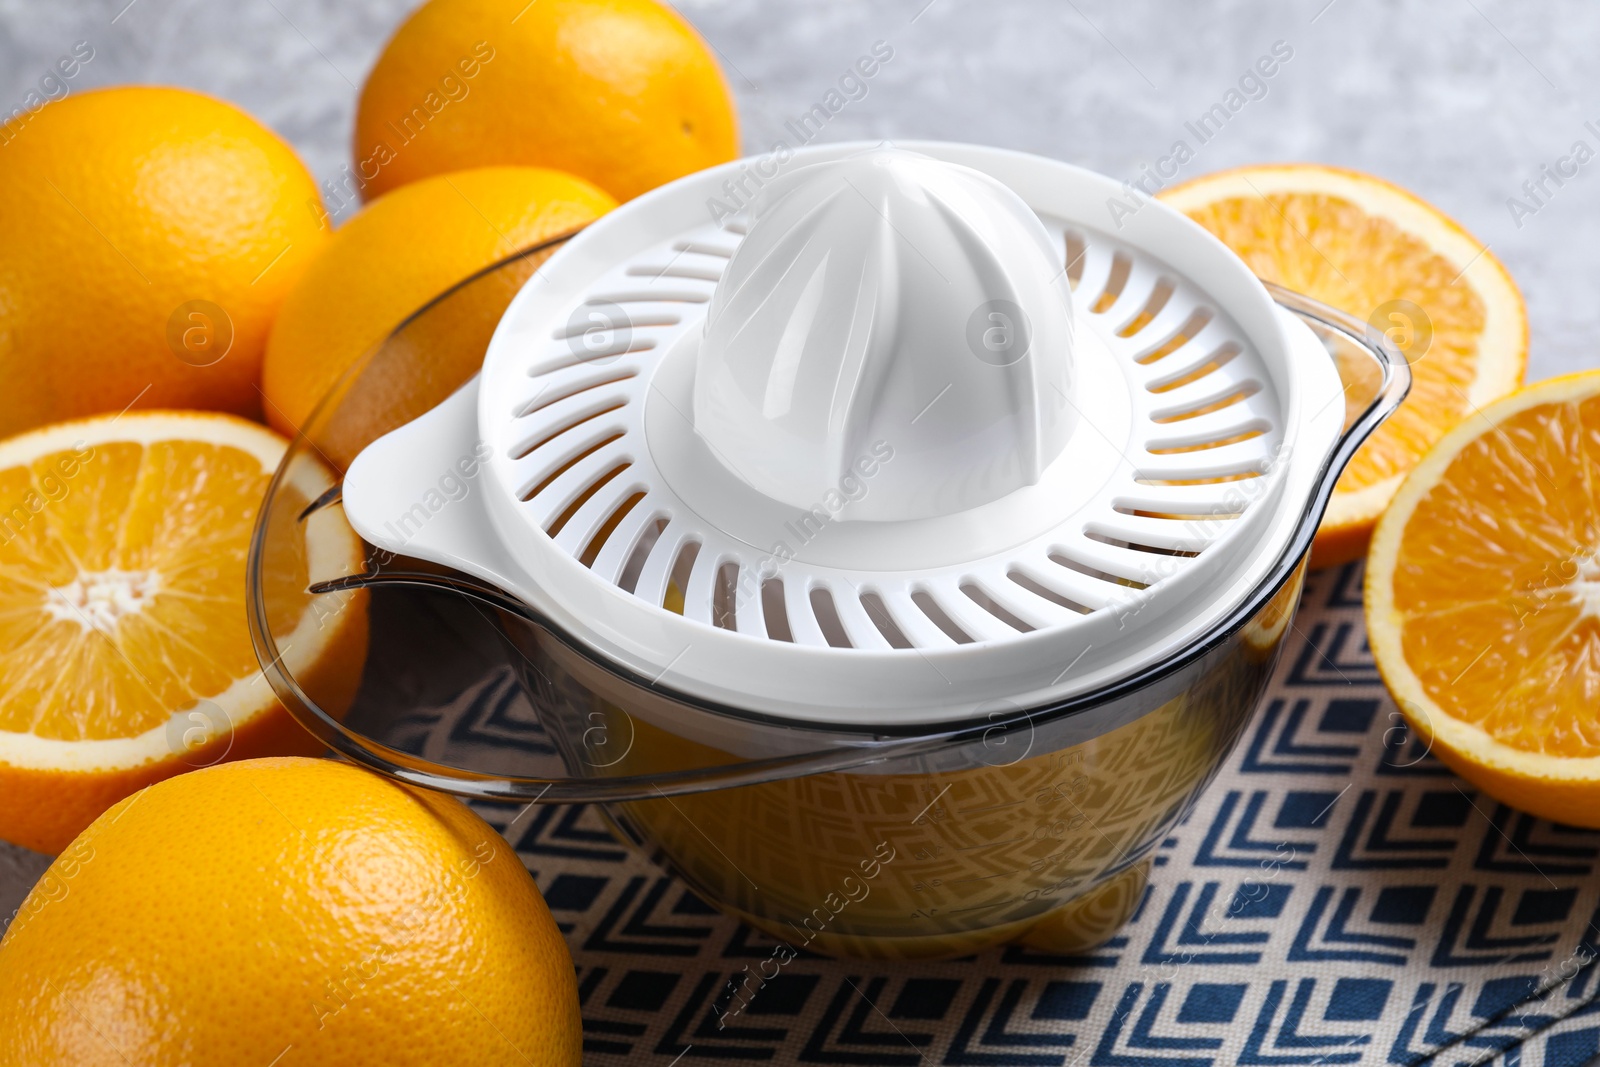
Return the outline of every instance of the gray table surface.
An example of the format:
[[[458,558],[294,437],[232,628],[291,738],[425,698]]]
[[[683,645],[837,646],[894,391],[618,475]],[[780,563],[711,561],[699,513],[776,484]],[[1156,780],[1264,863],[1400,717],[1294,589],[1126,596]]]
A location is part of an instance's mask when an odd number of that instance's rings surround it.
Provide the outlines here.
[[[764,150],[878,40],[894,48],[893,59],[827,127],[826,139],[935,138],[981,142],[1040,153],[1131,179],[1185,134],[1183,125],[1218,100],[1275,41],[1287,42],[1294,55],[1219,135],[1199,148],[1182,176],[1250,162],[1306,159],[1368,170],[1414,190],[1454,216],[1499,256],[1522,287],[1532,321],[1531,379],[1600,365],[1595,345],[1600,309],[1594,290],[1600,266],[1600,159],[1593,160],[1519,227],[1506,201],[1580,139],[1600,151],[1600,139],[1583,125],[1592,118],[1600,128],[1599,7],[1575,0],[1524,6],[1504,0],[1263,0],[1214,3],[1116,3],[1111,0],[892,0],[684,0],[678,5],[720,54],[739,100],[746,152]],[[72,88],[131,82],[179,84],[207,91],[240,104],[295,144],[319,180],[332,178],[346,161],[356,90],[390,31],[414,4],[409,0],[0,0],[0,104],[8,112],[78,40],[92,44],[94,55]],[[46,858],[0,844],[0,923],[15,908],[46,864]]]

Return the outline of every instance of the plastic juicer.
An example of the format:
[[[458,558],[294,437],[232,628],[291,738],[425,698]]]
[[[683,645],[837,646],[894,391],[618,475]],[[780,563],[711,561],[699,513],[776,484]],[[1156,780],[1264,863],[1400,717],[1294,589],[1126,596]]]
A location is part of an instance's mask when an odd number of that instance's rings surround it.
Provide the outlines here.
[[[1336,477],[1361,441],[1400,403],[1410,379],[1404,360],[1355,320],[1262,282],[1203,229],[1156,201],[1110,227],[1111,179],[1040,157],[965,144],[824,146],[694,174],[626,204],[569,239],[514,259],[441,297],[344,379],[285,458],[260,521],[251,560],[252,631],[270,680],[300,721],[344,755],[408,782],[509,802],[601,801],[614,829],[683,876],[706,900],[799,949],[877,957],[951,956],[1014,940],[1071,952],[1109,936],[1138,898],[1150,854],[1218,769],[1262,692],[1298,598],[1306,553]],[[293,595],[369,611],[374,639],[357,692],[313,684],[286,667],[274,619],[295,618]],[[297,522],[346,521],[371,548],[364,573],[330,575],[289,559]],[[521,710],[464,731],[459,693],[498,672],[515,682]],[[728,212],[723,189],[756,173],[760,191],[746,210]],[[293,563],[308,571],[303,595],[261,578]]]

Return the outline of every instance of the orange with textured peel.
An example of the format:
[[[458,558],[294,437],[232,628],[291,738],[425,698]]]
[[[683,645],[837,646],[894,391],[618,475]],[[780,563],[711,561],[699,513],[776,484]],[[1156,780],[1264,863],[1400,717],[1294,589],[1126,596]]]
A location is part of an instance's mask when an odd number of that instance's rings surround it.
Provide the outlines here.
[[[40,851],[57,852],[111,804],[153,781],[228,758],[322,750],[288,715],[261,674],[246,627],[244,567],[259,503],[286,444],[277,434],[226,414],[134,412],[52,425],[0,442],[0,838]],[[334,516],[315,516],[297,529],[282,531],[293,565],[275,573],[273,631],[286,636],[284,662],[331,697],[352,693],[366,648],[365,601],[357,594],[310,600],[303,591],[313,578],[356,572],[362,567],[362,545]],[[285,492],[309,502],[331,483],[308,465]]]
[[[729,88],[709,48],[688,22],[665,3],[642,0],[431,0],[417,8],[390,39],[361,89],[353,143],[356,166],[368,200],[421,178],[474,167],[511,164],[556,168],[588,180],[623,201],[676,178],[734,158],[738,153],[737,120]]]
[[[127,406],[205,408],[255,416],[261,408],[257,385],[268,331],[283,299],[327,239],[316,184],[293,150],[272,132],[232,105],[185,89],[132,86],[83,92],[46,105],[24,125],[0,131],[0,437],[62,419],[123,410]]]
[[[1408,722],[1447,765],[1490,795],[1541,817],[1573,825],[1600,827],[1600,371],[1539,382],[1484,408],[1444,436],[1408,476],[1375,531],[1367,564],[1365,606],[1370,646],[1385,681]]]
[[[261,376],[267,422],[286,434],[294,434],[340,375],[416,310],[452,286],[504,258],[553,237],[576,230],[616,206],[613,198],[587,182],[560,172],[534,167],[488,167],[421,180],[369,205],[337,230],[331,243],[288,297],[271,334]]]
[[[1365,442],[1339,480],[1311,550],[1313,568],[1349,562],[1364,553],[1372,527],[1405,476],[1435,441],[1467,414],[1518,387],[1527,359],[1527,320],[1522,298],[1509,275],[1487,248],[1434,207],[1402,189],[1370,175],[1318,165],[1255,165],[1204,176],[1163,191],[1159,198],[1187,214],[1233,249],[1258,276],[1322,301],[1359,318],[1394,342],[1412,364],[1413,386],[1403,406]]]
[[[486,1067],[563,1067],[580,1063],[581,1024],[573,964],[550,912],[513,850],[483,820],[454,798],[403,786],[349,765],[316,759],[278,758],[221,765],[157,784],[108,810],[46,871],[0,944],[0,1067],[46,1064],[164,1067],[482,1065]]]

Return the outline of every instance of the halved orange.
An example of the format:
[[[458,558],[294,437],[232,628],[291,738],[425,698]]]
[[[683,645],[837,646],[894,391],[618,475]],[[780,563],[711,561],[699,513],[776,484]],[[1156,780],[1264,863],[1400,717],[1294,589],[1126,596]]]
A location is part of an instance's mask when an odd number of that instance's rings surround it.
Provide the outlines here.
[[[280,436],[256,424],[224,414],[135,412],[56,424],[0,442],[0,838],[40,851],[58,852],[108,806],[153,781],[225,758],[321,751],[279,705],[253,654],[244,611],[244,571],[251,532],[266,486],[287,444]],[[361,543],[342,523],[314,518],[304,524],[297,565],[271,577],[287,588],[272,601],[289,604],[301,617],[275,621],[275,633],[291,633],[284,659],[295,672],[339,671],[353,682],[366,646],[365,605],[357,598],[312,601],[303,591],[313,575],[347,573],[361,567]],[[309,501],[332,481],[293,487]]]
[[[1541,817],[1573,825],[1600,827],[1600,370],[1540,382],[1488,406],[1445,435],[1408,476],[1374,532],[1367,564],[1365,610],[1371,648],[1383,678],[1410,725],[1448,766],[1493,797]]]
[[[1405,404],[1364,444],[1340,478],[1313,545],[1311,566],[1323,568],[1361,557],[1374,524],[1408,472],[1439,437],[1467,414],[1516,388],[1522,380],[1527,356],[1527,322],[1522,298],[1509,275],[1488,249],[1436,208],[1385,180],[1357,172],[1311,164],[1250,166],[1203,176],[1161,192],[1158,197],[1191,217],[1235,251],[1256,274],[1358,317],[1393,341],[1412,363],[1414,382]]]

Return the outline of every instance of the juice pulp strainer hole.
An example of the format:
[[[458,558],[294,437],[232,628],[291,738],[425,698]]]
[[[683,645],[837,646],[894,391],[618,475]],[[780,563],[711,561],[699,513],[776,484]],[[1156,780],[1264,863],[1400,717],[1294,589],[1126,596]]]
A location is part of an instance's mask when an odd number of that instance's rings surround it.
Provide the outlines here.
[[[586,458],[622,438],[625,434],[618,432],[608,436],[588,447],[543,475],[540,480],[531,485],[519,498],[525,502],[532,500],[547,488],[561,475]]]
[[[1091,530],[1084,533],[1087,538],[1110,546],[1156,555],[1189,558],[1198,556],[1200,552],[1159,547],[1117,538]]]
[[[1194,310],[1175,332],[1170,335],[1153,348],[1135,357],[1135,362],[1145,366],[1155,362],[1173,353],[1194,338],[1210,321],[1213,316],[1212,310],[1203,306]]]
[[[1080,614],[1091,614],[1090,608],[1071,599],[1038,581],[1019,569],[1013,568],[1007,572],[1008,579],[1024,589],[1056,605]]]
[[[973,602],[996,618],[1020,632],[1031,632],[1034,627],[1016,616],[995,600],[980,586],[975,582],[969,581],[961,584],[960,589]]]
[[[1165,393],[1198,380],[1218,370],[1240,353],[1240,347],[1237,343],[1230,341],[1220,346],[1200,365],[1192,370],[1167,380],[1158,380],[1147,385],[1148,391],[1154,394]]]
[[[519,460],[524,458],[565,434],[607,414],[623,408],[627,403],[627,399],[621,399],[598,410],[571,419],[559,428],[548,433],[522,448],[514,448],[509,455],[510,459]]]
[[[1193,453],[1218,448],[1256,438],[1265,434],[1271,427],[1263,421],[1258,419],[1255,422],[1223,433],[1216,438],[1179,445],[1162,445],[1158,442],[1152,442],[1147,451],[1153,455],[1167,455]]]
[[[736,598],[739,564],[735,561],[729,560],[722,563],[717,571],[713,590],[712,619],[713,625],[728,630],[736,630]]]
[[[662,515],[647,523],[621,571],[617,581],[618,587],[629,593],[635,593],[640,576],[652,551],[669,523],[668,517]]]
[[[584,302],[586,306],[605,305],[617,305],[631,303],[686,303],[701,304],[709,301],[709,295],[705,293],[697,293],[684,290],[630,290],[618,293],[598,295],[591,297]]]
[[[1175,290],[1175,282],[1165,275],[1159,277],[1145,305],[1130,321],[1117,331],[1117,336],[1125,338],[1131,337],[1146,327],[1167,304]]]
[[[1105,288],[1091,307],[1091,312],[1095,314],[1103,314],[1113,306],[1122,293],[1131,271],[1132,259],[1128,254],[1118,250],[1114,255],[1110,271]]]
[[[604,330],[590,324],[576,323],[558,328],[552,332],[552,340],[570,340],[587,336],[593,333],[610,332],[622,335],[635,328],[677,325],[681,320],[678,315],[668,312],[628,314],[625,322],[613,326],[608,324]]]
[[[1228,408],[1242,402],[1260,391],[1262,387],[1260,382],[1251,380],[1240,384],[1238,387],[1218,398],[1199,401],[1188,407],[1163,409],[1152,413],[1151,422],[1164,425],[1175,423]]]
[[[1136,484],[1154,486],[1183,486],[1215,484],[1253,479],[1261,476],[1261,471],[1254,469],[1239,472],[1191,477],[1177,477],[1163,478],[1152,475],[1140,475],[1134,479]]]
[[[793,636],[787,616],[785,589],[782,579],[777,577],[769,577],[762,582],[761,587],[762,610],[768,635],[770,639],[793,643]]]
[[[725,259],[731,258],[732,250],[704,243],[684,240],[674,243],[673,247],[676,251],[713,256]]]
[[[1088,246],[1084,235],[1068,229],[1064,234],[1065,252],[1065,269],[1070,288],[1076,290],[1082,278]]]
[[[936,627],[957,644],[973,643],[973,638],[960,628],[926,590],[918,589],[911,593],[912,601]]]
[[[547,395],[542,393],[513,412],[513,417],[518,418],[527,416],[559,402],[592,390],[619,383],[635,377],[637,372],[631,370],[595,379],[588,379],[553,392]]]
[[[687,540],[680,548],[669,577],[662,606],[668,610],[680,614],[685,614],[685,594],[689,584],[689,579],[701,546],[701,542],[694,540]]]
[[[605,544],[615,533],[616,529],[627,515],[647,494],[643,491],[639,491],[626,498],[601,525],[580,555],[578,560],[586,567],[593,567],[594,563]]]
[[[649,351],[655,347],[655,340],[632,335],[631,331],[616,331],[609,343],[592,348],[585,346],[579,352],[578,346],[554,362],[542,365],[529,373],[536,375],[605,360],[610,360],[625,355]]]
[[[1135,517],[1141,517],[1180,521],[1203,522],[1239,519],[1245,514],[1241,511],[1222,511],[1209,513],[1199,512],[1186,513],[1180,512],[1161,512],[1131,508],[1121,504],[1115,504],[1112,511]]]
[[[589,500],[607,484],[629,468],[632,464],[625,462],[610,469],[601,475],[574,498],[572,502],[555,518],[547,529],[547,533],[553,538],[558,534],[585,503]]]
[[[898,649],[913,648],[913,644],[905,635],[893,618],[881,596],[873,591],[865,591],[860,596],[860,602],[868,616],[891,647]]]
[[[1058,550],[1050,553],[1048,557],[1052,562],[1076,573],[1122,587],[1138,589],[1147,588],[1147,584],[1133,579],[1126,578],[1107,572],[1075,559]]]
[[[853,647],[840,618],[830,590],[826,587],[821,585],[811,588],[809,595],[809,600],[818,625],[826,641],[831,647],[842,648]]]
[[[673,263],[660,267],[645,265],[637,265],[628,267],[625,272],[628,276],[657,278],[670,277],[712,282],[720,281],[721,270],[678,263]]]

